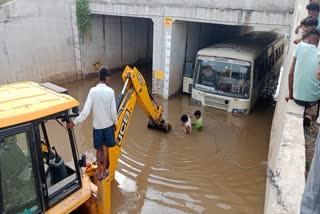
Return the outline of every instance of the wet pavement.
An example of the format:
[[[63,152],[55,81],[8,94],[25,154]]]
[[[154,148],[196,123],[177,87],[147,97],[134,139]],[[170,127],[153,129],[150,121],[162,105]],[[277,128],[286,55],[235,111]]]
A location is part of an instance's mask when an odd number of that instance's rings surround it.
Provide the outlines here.
[[[265,175],[266,165],[260,163],[267,160],[269,137],[273,111],[273,106],[269,103],[260,102],[249,116],[236,117],[227,112],[211,108],[192,105],[190,95],[182,94],[165,101],[156,96],[157,103],[164,106],[165,112],[164,116],[172,126],[172,130],[168,133],[146,128],[148,119],[142,110],[137,104],[127,135],[119,161],[115,179],[112,184],[112,213],[221,213],[254,214],[263,213],[263,209],[265,189]],[[76,126],[75,130],[78,146],[80,153],[88,151],[94,152],[92,144],[92,119],[91,114],[85,122]],[[202,131],[193,130],[190,136],[183,132],[180,121],[181,113],[191,114],[198,109],[202,111],[204,127]],[[63,85],[69,89],[69,94],[79,100],[82,108],[90,88],[96,85],[97,79],[93,78]],[[119,94],[123,84],[120,71],[112,73],[111,87]],[[143,73],[149,83],[151,79],[151,70],[147,73]]]

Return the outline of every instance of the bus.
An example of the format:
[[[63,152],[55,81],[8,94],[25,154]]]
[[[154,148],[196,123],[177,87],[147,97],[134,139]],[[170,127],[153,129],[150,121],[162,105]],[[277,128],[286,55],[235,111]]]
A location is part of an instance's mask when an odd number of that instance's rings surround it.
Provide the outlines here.
[[[285,40],[284,35],[273,32],[255,31],[241,36],[235,39],[215,44],[207,48],[202,49],[198,51],[195,65],[193,73],[192,94],[192,101],[199,104],[212,107],[234,113],[245,114],[249,113],[257,100],[262,94],[272,94],[276,87],[284,54],[284,48]]]

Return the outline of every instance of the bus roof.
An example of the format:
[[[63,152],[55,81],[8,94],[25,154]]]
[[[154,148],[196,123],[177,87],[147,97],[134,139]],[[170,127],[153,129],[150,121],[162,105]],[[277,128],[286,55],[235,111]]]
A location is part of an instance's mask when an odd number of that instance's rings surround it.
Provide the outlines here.
[[[211,56],[224,57],[242,60],[249,61],[253,61],[261,52],[275,43],[284,37],[284,36],[275,32],[256,31],[252,32],[243,35],[235,39],[226,41],[212,45],[210,47],[199,50],[197,56]]]
[[[69,95],[57,93],[49,89],[44,87],[37,83],[31,82],[19,82],[21,83],[16,83],[5,85],[0,86],[0,128],[8,127],[12,125],[18,124],[31,121],[37,119],[56,113],[78,106],[79,106],[79,102],[70,96]]]

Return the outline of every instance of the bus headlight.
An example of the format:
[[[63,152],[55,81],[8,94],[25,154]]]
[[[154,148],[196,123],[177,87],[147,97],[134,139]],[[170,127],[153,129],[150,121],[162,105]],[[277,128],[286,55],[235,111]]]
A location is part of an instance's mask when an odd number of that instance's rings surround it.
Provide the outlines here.
[[[233,108],[232,113],[239,114],[247,114],[248,113],[248,109],[234,109]]]
[[[191,100],[192,103],[197,105],[201,105],[201,101],[197,100],[193,98]]]

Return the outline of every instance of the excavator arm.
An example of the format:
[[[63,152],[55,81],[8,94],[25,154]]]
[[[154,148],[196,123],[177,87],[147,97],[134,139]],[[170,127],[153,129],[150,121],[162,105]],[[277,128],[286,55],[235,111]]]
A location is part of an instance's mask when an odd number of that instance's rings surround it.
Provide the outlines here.
[[[163,108],[157,104],[149,92],[145,81],[141,73],[135,68],[131,69],[128,65],[123,72],[122,78],[125,84],[117,100],[117,110],[118,118],[117,127],[115,134],[116,146],[109,148],[109,177],[97,183],[97,213],[100,214],[111,213],[111,194],[110,189],[111,181],[114,179],[118,161],[123,143],[125,139],[137,101],[149,119],[148,128],[156,128],[161,130],[167,132],[171,129],[171,125],[166,123],[162,116]],[[96,174],[94,169],[90,174],[89,172],[93,167],[86,168],[88,176]],[[96,213],[93,211],[89,213]]]
[[[170,125],[165,124],[162,116],[163,108],[157,104],[152,95],[149,91],[147,87],[146,83],[141,73],[134,67],[133,69],[127,66],[122,74],[122,78],[125,83],[124,87],[119,97],[117,102],[117,106],[118,112],[124,107],[124,105],[120,106],[120,104],[127,104],[122,102],[125,95],[130,95],[135,92],[137,98],[136,99],[141,107],[144,111],[150,120],[148,126],[152,125],[154,127],[161,129],[167,133],[170,129]],[[130,100],[130,98],[128,98],[130,102],[135,102]]]
[[[162,116],[163,108],[156,103],[152,96],[149,92],[145,81],[141,73],[134,67],[133,69],[127,66],[123,72],[122,78],[125,84],[117,100],[117,108],[118,116],[117,129],[115,133],[116,145],[115,147],[109,148],[109,158],[110,164],[109,168],[111,181],[113,179],[121,149],[123,143],[126,136],[129,125],[137,102],[146,114],[149,119],[148,126],[150,128],[156,128],[166,132],[170,131],[171,125],[166,123]]]
[[[31,200],[24,201],[25,193],[19,195],[20,201],[14,200],[17,195],[10,194],[5,199],[4,204],[0,199],[0,213],[5,205],[7,210],[14,212],[24,209],[24,214],[36,208],[37,212],[54,213],[68,213],[76,210],[81,213],[98,214],[111,214],[111,182],[114,178],[122,146],[137,102],[149,118],[148,127],[158,128],[166,132],[172,127],[164,121],[162,117],[163,109],[155,101],[148,91],[146,83],[140,72],[135,68],[131,68],[127,66],[122,75],[125,85],[117,101],[117,107],[118,117],[117,128],[115,132],[116,146],[109,148],[109,164],[108,168],[110,173],[107,178],[98,181],[96,177],[97,166],[95,162],[84,164],[86,158],[77,159],[77,149],[72,129],[67,130],[67,139],[73,158],[72,167],[66,167],[63,160],[49,142],[44,124],[49,120],[55,120],[63,127],[62,120],[69,122],[70,110],[78,106],[78,102],[71,97],[57,93],[52,89],[32,82],[18,83],[14,85],[3,86],[2,95],[6,102],[0,102],[0,109],[5,109],[8,113],[0,115],[0,146],[4,147],[1,156],[13,161],[16,168],[7,173],[7,178],[16,178],[16,192],[19,192],[19,178],[21,170],[28,162],[32,168],[39,171],[32,170],[32,174],[27,179],[30,188],[24,189],[28,192],[32,192]],[[47,157],[50,163],[53,150],[55,159],[52,163],[49,175],[45,174],[46,169],[43,157]],[[24,150],[10,159],[10,148],[15,145],[20,150],[20,142]],[[15,137],[19,135],[23,141],[6,143],[5,139]],[[80,166],[86,166],[84,174],[80,172]],[[45,154],[32,155],[40,152],[40,146]],[[0,167],[7,167],[12,165],[0,164]],[[14,159],[21,159],[20,164]],[[42,143],[41,135],[45,135]],[[12,106],[19,106],[19,108],[12,108]],[[0,193],[1,200],[4,195]],[[23,103],[27,103],[27,109]],[[2,184],[9,185],[3,181]],[[56,85],[54,88],[60,89]]]

